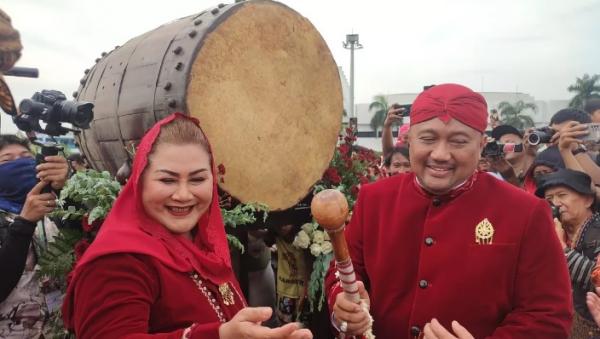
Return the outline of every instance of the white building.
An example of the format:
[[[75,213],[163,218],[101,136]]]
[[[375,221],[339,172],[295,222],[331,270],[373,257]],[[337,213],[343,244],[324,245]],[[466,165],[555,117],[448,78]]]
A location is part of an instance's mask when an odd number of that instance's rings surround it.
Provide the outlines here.
[[[568,100],[557,100],[539,101],[529,94],[516,92],[480,92],[487,102],[489,110],[497,108],[499,103],[505,101],[515,104],[520,99],[526,103],[535,103],[538,108],[536,112],[529,112],[537,127],[547,125],[552,115],[562,108],[568,107]],[[373,130],[370,126],[370,122],[374,112],[369,112],[368,108],[370,103],[356,103],[355,108],[358,125],[358,138],[357,143],[362,146],[370,148],[380,152],[382,148],[380,136],[376,138]],[[400,93],[396,94],[384,95],[390,105],[394,103],[403,104],[411,104],[420,93]],[[346,87],[348,91],[344,90],[344,97],[349,96],[349,88],[346,81]],[[345,80],[343,73],[340,73],[343,85]],[[344,122],[348,122],[348,117],[344,117]],[[406,123],[409,122],[407,117]],[[395,126],[394,130],[398,129]]]

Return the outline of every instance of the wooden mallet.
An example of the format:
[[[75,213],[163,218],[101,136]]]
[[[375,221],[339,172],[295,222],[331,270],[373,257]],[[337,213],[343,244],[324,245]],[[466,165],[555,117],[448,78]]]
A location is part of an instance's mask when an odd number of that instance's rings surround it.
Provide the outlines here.
[[[336,267],[339,274],[339,278],[344,292],[347,299],[356,303],[360,303],[360,298],[356,276],[354,271],[344,233],[345,224],[349,211],[347,200],[340,191],[333,189],[326,189],[316,194],[313,198],[311,205],[311,211],[314,218],[327,232],[331,241],[336,262]]]

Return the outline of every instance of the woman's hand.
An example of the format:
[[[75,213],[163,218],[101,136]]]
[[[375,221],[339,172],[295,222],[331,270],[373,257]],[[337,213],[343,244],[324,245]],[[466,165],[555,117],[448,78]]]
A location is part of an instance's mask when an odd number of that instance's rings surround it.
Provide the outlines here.
[[[596,287],[595,289],[596,293],[591,292],[587,292],[586,298],[586,302],[589,310],[595,322],[599,327],[600,325],[600,298],[597,293],[600,293],[600,288]]]
[[[269,320],[272,314],[272,309],[267,307],[248,307],[241,310],[229,321],[220,326],[219,331],[219,339],[236,339],[245,338],[249,339],[254,338],[261,339],[265,338],[274,339],[312,339],[312,333],[307,329],[300,329],[299,323],[291,323],[278,328],[271,329],[260,325],[263,321]]]
[[[555,231],[559,240],[560,244],[564,250],[567,246],[565,239],[566,235],[565,236],[565,231],[563,227],[561,222],[556,218],[554,218]]]

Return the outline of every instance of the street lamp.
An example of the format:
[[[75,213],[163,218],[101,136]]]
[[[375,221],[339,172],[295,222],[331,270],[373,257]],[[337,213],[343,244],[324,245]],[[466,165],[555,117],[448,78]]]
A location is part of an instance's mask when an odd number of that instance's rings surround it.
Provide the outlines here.
[[[362,49],[363,47],[359,42],[359,34],[347,34],[345,43],[344,41],[342,46],[346,49],[350,49],[351,53],[350,76],[350,119],[356,119],[355,113],[354,100],[354,49]]]

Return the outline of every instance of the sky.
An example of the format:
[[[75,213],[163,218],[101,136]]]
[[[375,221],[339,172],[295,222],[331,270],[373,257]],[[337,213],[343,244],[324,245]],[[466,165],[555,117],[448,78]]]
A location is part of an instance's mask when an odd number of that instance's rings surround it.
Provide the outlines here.
[[[355,103],[368,103],[376,94],[411,93],[419,92],[424,85],[451,82],[463,84],[478,91],[523,92],[534,96],[536,100],[551,100],[568,99],[572,96],[566,88],[585,73],[600,75],[600,0],[418,0],[284,0],[282,2],[309,19],[325,39],[338,65],[342,67],[348,80],[350,75],[350,52],[342,47],[346,34],[357,33],[364,48],[355,52]],[[92,67],[101,53],[172,20],[197,13],[216,6],[219,2],[202,0],[173,0],[165,1],[143,0],[1,0],[0,7],[12,18],[13,26],[20,31],[24,51],[16,66],[39,68],[40,77],[36,79],[6,77],[17,103],[42,89],[59,89],[71,99],[71,93],[77,89],[84,70]],[[7,115],[2,113],[1,132],[6,133],[16,131]]]

